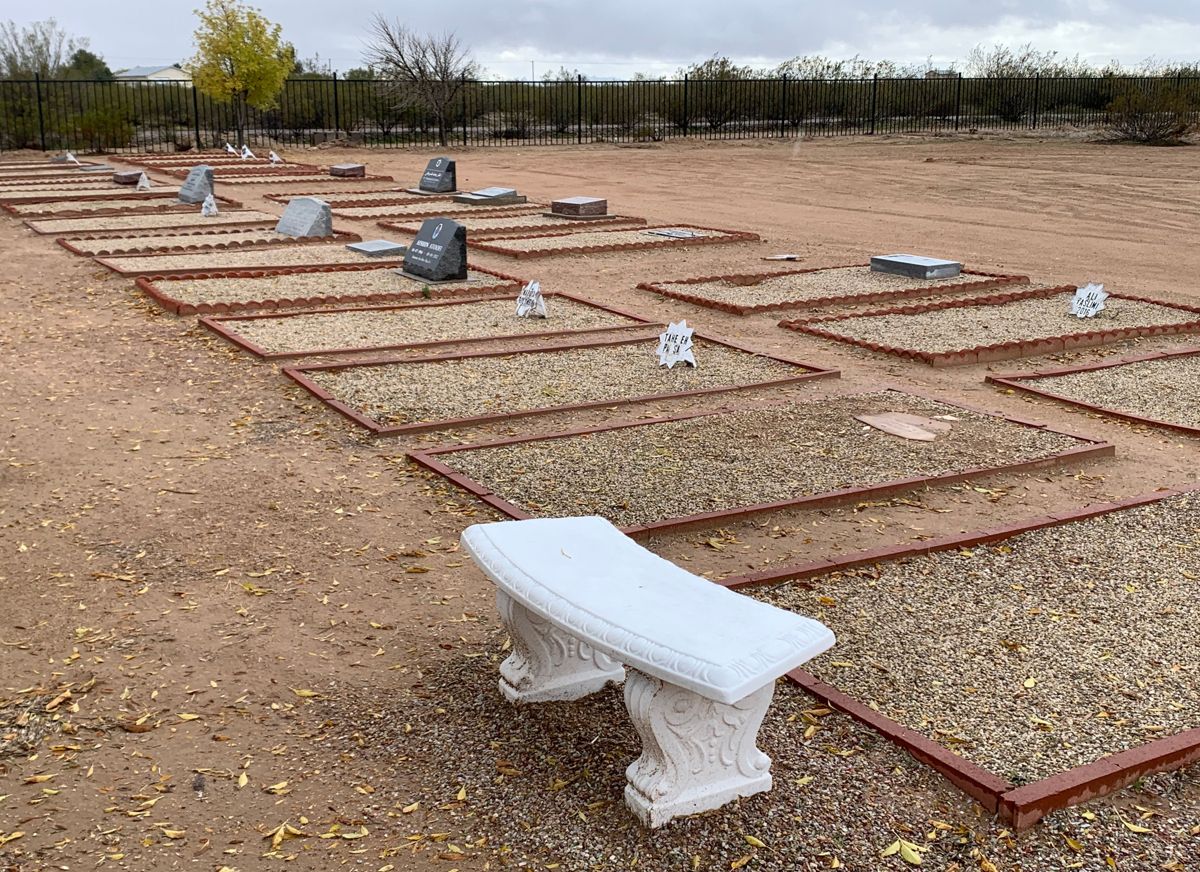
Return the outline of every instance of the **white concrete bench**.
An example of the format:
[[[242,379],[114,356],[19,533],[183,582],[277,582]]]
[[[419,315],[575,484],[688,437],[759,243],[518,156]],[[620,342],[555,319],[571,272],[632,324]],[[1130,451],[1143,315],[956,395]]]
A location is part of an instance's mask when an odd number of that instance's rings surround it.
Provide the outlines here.
[[[756,748],[757,734],[773,695],[775,679],[834,645],[834,634],[821,623],[746,597],[687,572],[641,547],[601,517],[528,520],[475,525],[463,532],[462,545],[497,586],[497,609],[512,638],[512,653],[501,665],[500,691],[514,704],[580,698],[626,678],[622,664],[631,668],[623,693],[629,714],[643,745],[642,755],[627,768],[626,802],[644,825],[657,828],[674,817],[720,807],[731,800],[771,789],[770,758]]]

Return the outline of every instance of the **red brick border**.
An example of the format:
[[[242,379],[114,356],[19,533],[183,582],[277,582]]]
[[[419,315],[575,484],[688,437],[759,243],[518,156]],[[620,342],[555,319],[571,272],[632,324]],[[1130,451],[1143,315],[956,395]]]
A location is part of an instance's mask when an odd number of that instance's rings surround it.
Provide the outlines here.
[[[243,227],[221,228],[188,234],[151,234],[155,236],[200,236],[213,237],[212,243],[195,243],[184,245],[137,246],[136,240],[145,238],[146,234],[115,236],[65,236],[56,238],[55,242],[72,253],[83,257],[121,256],[160,253],[183,253],[250,248],[268,248],[293,245],[305,245],[332,241],[351,242],[361,241],[361,235],[352,232],[335,230],[330,237],[292,237],[281,235],[275,238],[221,242],[220,237],[248,229]],[[113,248],[86,253],[74,243],[113,240]]]
[[[233,185],[271,185],[312,184],[323,180],[329,183],[342,183],[355,180],[348,177],[337,177],[322,173],[309,174],[303,173],[251,174],[247,173],[239,175],[215,175],[215,181],[220,184]],[[375,182],[394,181],[391,176],[373,175],[368,175],[364,177],[358,177],[358,181]],[[268,175],[273,176],[279,176],[279,178],[263,178]],[[313,194],[309,196],[319,196],[319,194]]]
[[[139,276],[135,281],[136,286],[159,305],[177,315],[229,313],[254,309],[269,309],[340,304],[358,302],[380,302],[424,298],[424,290],[361,294],[334,294],[327,296],[270,299],[255,301],[218,302],[193,304],[171,297],[165,286],[174,281],[191,281],[215,278],[260,278],[269,276],[326,273],[357,272],[397,267],[400,261],[377,261],[363,264],[352,263],[323,266],[308,265],[265,269],[244,268],[240,271],[218,270],[180,276]],[[430,289],[434,299],[484,294],[498,291],[519,289],[526,280],[492,270],[479,267],[471,267],[472,271],[497,277],[497,282],[490,285],[444,290]]]
[[[451,202],[451,195],[427,197],[410,194],[401,189],[387,188],[373,190],[328,192],[308,191],[293,193],[282,193],[272,192],[263,195],[265,199],[284,204],[294,197],[310,196],[322,198],[331,208],[348,208],[391,205],[400,205],[433,200],[446,203]],[[357,194],[380,194],[385,196],[371,200],[338,200],[337,197],[348,193]],[[345,178],[346,181],[353,181],[353,178]]]
[[[698,527],[712,527],[751,516],[773,511],[802,508],[809,509],[820,508],[907,491],[933,484],[950,484],[996,473],[1024,471],[1075,459],[1084,460],[1113,455],[1116,449],[1111,443],[1023,419],[992,413],[955,401],[933,396],[910,388],[888,388],[896,393],[921,398],[1022,426],[1033,427],[1081,441],[1084,445],[1041,458],[993,467],[980,467],[938,476],[920,476],[861,487],[843,489],[778,502],[758,504],[688,516],[681,516],[622,529],[627,534],[634,538],[669,531],[675,532]],[[669,423],[754,408],[770,408],[777,404],[758,404],[737,409],[727,408],[645,420],[632,420],[544,435],[517,437],[486,442],[409,451],[407,455],[417,463],[440,474],[502,513],[514,519],[526,519],[532,517],[513,504],[495,495],[489,488],[455,471],[436,459],[441,454],[500,447],[528,442],[567,438],[641,426]],[[837,371],[825,370],[818,373],[836,375]]]
[[[173,235],[188,234],[198,228],[247,229],[251,227],[274,227],[278,221],[277,217],[254,219],[238,222],[224,222],[214,226],[209,219],[202,218],[197,210],[194,224],[185,223],[169,225],[162,227],[103,229],[66,231],[58,230],[42,230],[32,226],[38,222],[48,220],[60,220],[56,217],[36,218],[25,218],[23,222],[31,230],[38,235],[71,237],[79,235],[86,236],[96,234],[142,234],[169,235],[164,231],[171,231]],[[238,214],[240,210],[235,209],[221,212],[224,215]],[[61,220],[82,220],[88,216],[73,219],[68,215]],[[252,211],[268,214],[252,209],[243,211]],[[102,215],[97,217],[115,217]]]
[[[780,321],[778,326],[865,349],[915,360],[934,366],[952,366],[1004,360],[1018,357],[1040,355],[1106,344],[1130,338],[1169,335],[1200,330],[1200,317],[1180,324],[1094,330],[1034,340],[1021,340],[970,347],[948,352],[927,352],[917,349],[903,348],[847,337],[814,325],[851,319],[895,315],[913,315],[942,310],[997,305],[1027,299],[1048,298],[1077,290],[1074,285],[997,294],[965,300],[942,301],[861,312],[804,319]],[[1109,298],[1148,303],[1200,315],[1200,308],[1138,296],[1113,293]]]
[[[70,210],[51,210],[39,212],[21,212],[17,207],[45,205],[50,207],[57,201],[51,200],[46,202],[36,201],[11,204],[0,200],[0,209],[21,220],[83,218],[111,217],[121,215],[182,213],[193,212],[199,214],[200,204],[171,203],[154,206],[87,210],[74,209]],[[241,202],[218,195],[216,201],[237,211],[244,206]],[[128,198],[116,201],[128,203],[137,201]],[[70,198],[74,200],[87,198]]]
[[[747,274],[732,274],[663,281],[638,283],[637,288],[666,297],[704,307],[739,315],[790,309],[814,308],[839,303],[867,303],[914,297],[923,297],[967,291],[984,290],[1010,285],[1029,284],[1029,276],[963,269],[961,274],[981,276],[978,282],[929,286],[861,295],[835,295],[804,300],[783,301],[778,303],[747,305],[722,302],[665,287],[665,285],[697,284],[723,281],[743,286],[755,285],[772,278],[859,267],[868,268],[867,262],[834,266],[809,268]]]
[[[636,250],[646,250],[677,246],[722,244],[760,241],[760,237],[755,233],[706,227],[688,224],[661,224],[635,228],[593,231],[589,225],[583,225],[566,232],[513,235],[491,239],[487,242],[471,242],[468,230],[468,245],[475,249],[520,259],[538,258],[568,254],[586,254]],[[604,245],[585,245],[556,249],[519,250],[504,247],[502,243],[507,240],[557,238],[590,232],[612,233],[625,232],[629,229],[653,230],[658,229],[683,229],[700,230],[725,235],[684,239],[665,237],[641,242]]]
[[[1200,346],[1186,346],[1165,351],[1078,366],[986,376],[987,382],[1024,391],[1044,398],[1082,408],[1088,411],[1138,424],[1158,427],[1193,436],[1200,436],[1200,427],[1174,423],[1089,403],[1025,384],[1026,380],[1035,380],[1078,373],[1143,362],[1169,359],[1200,354]]]
[[[96,173],[99,178],[81,178],[77,176],[51,176],[43,178],[19,178],[11,179],[0,175],[0,194],[7,191],[32,187],[46,186],[52,189],[69,188],[73,185],[80,186],[87,189],[112,190],[118,190],[109,175]]]
[[[787,677],[822,702],[840,710],[884,736],[938,772],[981,803],[987,810],[998,813],[1020,830],[1027,829],[1049,813],[1110,793],[1150,773],[1181,767],[1200,760],[1200,728],[1144,744],[1019,787],[1013,785],[921,734],[870,708],[804,670],[797,669]],[[998,542],[1026,532],[1049,528],[1153,503],[1187,493],[1200,493],[1200,484],[1120,500],[912,545],[902,544],[730,577],[713,582],[732,589],[824,575],[874,564]]]
[[[157,269],[122,268],[122,261],[147,255],[120,255],[107,257],[93,256],[95,262],[124,277],[145,277],[150,279],[171,278],[238,277],[245,276],[287,274],[297,265],[224,266],[217,264],[210,268],[181,267]],[[375,259],[369,266],[398,267],[403,266],[403,258],[393,259]],[[335,261],[328,263],[307,263],[301,265],[315,267],[360,266],[354,261]],[[219,253],[219,249],[210,249],[210,253]],[[261,248],[265,252],[273,248]],[[327,238],[319,241],[327,242]]]
[[[268,352],[227,325],[233,322],[275,319],[317,314],[328,314],[353,311],[390,311],[461,305],[486,301],[505,300],[515,301],[516,293],[490,294],[471,297],[459,297],[407,305],[360,307],[345,307],[235,316],[206,316],[199,319],[202,324],[236,346],[262,359],[294,359],[306,357],[363,354],[404,349],[428,348],[469,343],[585,335],[622,330],[644,329],[663,325],[624,311],[564,292],[550,292],[544,295],[547,300],[565,299],[630,319],[636,323],[575,330],[562,330],[480,337],[467,339],[461,338],[376,346],[330,348],[289,352]]]
[[[222,177],[227,178],[242,176],[262,176],[279,175],[283,176],[312,174],[318,176],[324,175],[319,166],[307,164],[297,164],[290,167],[282,167],[265,163],[247,165],[243,162],[231,162],[223,164],[200,161],[189,164],[161,168],[162,173],[184,180],[195,166],[206,165],[213,169],[215,181],[220,181]]]
[[[602,229],[635,229],[647,225],[644,218],[613,215],[588,220],[587,226]],[[553,228],[555,224],[548,224],[543,220],[541,224],[501,228],[477,229],[467,228],[469,238],[485,237],[490,238],[500,235],[511,235],[524,232],[542,230]],[[398,221],[377,221],[377,226],[383,229],[408,234],[418,234],[421,224],[404,224]],[[532,217],[544,218],[544,212],[530,215],[521,214],[513,217],[525,218]],[[480,216],[487,218],[505,217],[502,215]]]
[[[535,203],[513,204],[506,206],[467,206],[450,202],[435,195],[431,197],[418,197],[412,202],[380,202],[360,201],[344,206],[332,206],[334,214],[349,220],[385,220],[391,218],[409,220],[443,216],[453,219],[457,215],[471,215],[483,217],[502,217],[508,215],[520,216],[539,213],[547,207]],[[405,212],[366,216],[354,216],[346,213],[355,209],[378,208],[394,206],[414,205],[418,203],[431,203],[430,209],[419,212]],[[437,207],[452,205],[458,207],[450,212]]]
[[[16,204],[54,203],[64,201],[123,201],[149,199],[150,197],[176,195],[179,190],[178,186],[171,186],[170,190],[153,190],[139,192],[115,185],[108,188],[84,188],[82,193],[73,193],[65,191],[39,191],[23,194],[6,193],[0,189],[0,201]]]
[[[696,340],[726,347],[800,368],[806,371],[795,376],[767,381],[672,393],[648,395],[625,399],[609,399],[526,410],[395,425],[382,424],[339,400],[309,377],[310,372],[395,364],[425,363],[484,357],[506,357],[518,354],[550,354],[578,349],[625,345],[650,341],[651,337],[636,337],[628,339],[588,341],[552,347],[532,346],[507,350],[458,353],[418,358],[392,357],[349,362],[306,366],[284,367],[283,372],[327,405],[377,436],[391,436],[516,420],[548,414],[639,404],[650,402],[788,385],[816,378],[837,377],[839,373],[794,360],[761,353],[733,343],[695,334]]]

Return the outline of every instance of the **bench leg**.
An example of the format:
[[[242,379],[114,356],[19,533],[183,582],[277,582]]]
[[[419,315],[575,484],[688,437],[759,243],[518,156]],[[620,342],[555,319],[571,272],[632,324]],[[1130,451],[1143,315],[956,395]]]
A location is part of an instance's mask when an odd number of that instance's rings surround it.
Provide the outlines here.
[[[774,682],[732,704],[722,704],[631,669],[624,692],[628,712],[644,746],[641,756],[627,768],[626,803],[644,825],[654,829],[679,816],[717,808],[732,800],[771,789],[770,758],[756,747],[757,733],[773,696]]]
[[[619,684],[626,678],[623,667],[612,659],[530,611],[503,592],[497,590],[497,606],[501,619],[512,639],[512,652],[500,667],[500,690],[511,703],[523,703],[574,700],[597,692],[610,683]]]

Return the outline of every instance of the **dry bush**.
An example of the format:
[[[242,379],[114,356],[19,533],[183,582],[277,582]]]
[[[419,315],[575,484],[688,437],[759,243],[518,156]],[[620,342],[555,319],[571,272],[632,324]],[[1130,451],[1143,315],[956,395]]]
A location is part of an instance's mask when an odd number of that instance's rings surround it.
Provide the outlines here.
[[[1107,108],[1108,116],[1107,127],[1114,140],[1146,144],[1164,145],[1180,143],[1188,134],[1196,129],[1198,112],[1197,102],[1177,88],[1164,86],[1152,89],[1131,86],[1117,95]]]

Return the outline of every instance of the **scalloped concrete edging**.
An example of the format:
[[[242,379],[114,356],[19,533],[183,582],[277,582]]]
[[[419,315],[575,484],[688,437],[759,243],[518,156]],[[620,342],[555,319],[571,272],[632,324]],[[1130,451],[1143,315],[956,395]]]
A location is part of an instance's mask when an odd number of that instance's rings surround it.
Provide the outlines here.
[[[889,718],[800,668],[787,677],[818,700],[849,715],[904,749],[916,759],[934,769],[989,810],[1010,822],[1018,830],[1028,829],[1048,814],[1110,793],[1152,773],[1176,769],[1200,760],[1200,729],[1187,730],[1047,777],[1019,787],[958,755],[928,737]],[[1099,504],[1019,522],[928,541],[915,545],[903,544],[835,556],[727,578],[713,582],[732,589],[811,577],[858,567],[1002,541],[1025,532],[1048,528],[1153,503],[1187,493],[1200,493],[1200,484]]]
[[[236,346],[262,359],[295,359],[307,357],[344,356],[408,349],[524,339],[576,336],[626,330],[638,330],[661,324],[613,307],[597,303],[566,292],[549,292],[544,295],[547,300],[564,299],[621,316],[637,323],[576,330],[563,330],[501,335],[463,339],[451,339],[376,346],[329,348],[288,352],[270,352],[249,340],[228,325],[237,322],[345,312],[377,312],[450,306],[497,300],[516,300],[516,293],[496,293],[409,305],[329,308],[237,316],[206,316],[199,319],[204,326]]]
[[[725,235],[682,239],[666,237],[640,242],[605,245],[584,245],[565,248],[522,250],[504,247],[502,243],[507,239],[530,239],[559,238],[592,231],[591,225],[583,225],[568,232],[543,233],[522,235],[509,235],[484,242],[472,242],[468,236],[468,245],[476,249],[519,259],[536,258],[572,254],[586,254],[636,250],[648,250],[669,247],[685,247],[689,245],[710,245],[760,241],[758,234],[689,224],[646,225],[645,230],[664,229],[688,229],[719,233]],[[597,232],[623,232],[617,230]]]
[[[896,393],[917,397],[1023,426],[1032,427],[1072,438],[1086,444],[1037,459],[990,467],[979,467],[938,476],[920,476],[805,496],[790,500],[759,504],[687,516],[674,517],[647,524],[623,528],[623,532],[635,538],[668,531],[675,532],[702,527],[709,528],[748,517],[779,510],[820,508],[909,491],[934,484],[951,484],[1001,472],[1026,471],[1071,460],[1112,456],[1116,449],[1111,443],[1048,426],[1042,423],[993,413],[906,387],[887,389]],[[441,475],[510,518],[521,520],[532,517],[482,484],[454,470],[437,460],[438,455],[539,441],[567,438],[635,427],[675,422],[755,408],[769,408],[779,404],[753,404],[644,420],[626,421],[544,435],[509,438],[487,442],[408,451],[408,456],[415,462]],[[814,376],[839,376],[837,370],[818,370]]]
[[[487,229],[473,229],[468,227],[468,238],[493,238],[499,236],[511,237],[523,232],[553,229],[555,224],[547,224],[544,220],[539,224]],[[646,225],[646,219],[638,217],[612,215],[601,218],[588,219],[586,228],[611,229],[635,229]],[[420,231],[420,224],[406,224],[399,221],[380,220],[375,225],[386,230],[415,235]],[[542,217],[545,213],[534,213],[529,215],[521,214],[511,217]],[[584,230],[584,224],[577,229]],[[481,216],[486,217],[504,217],[502,216]]]
[[[714,300],[665,287],[665,285],[698,284],[723,281],[743,286],[755,285],[772,278],[859,267],[868,268],[867,262],[836,266],[820,267],[748,274],[731,274],[638,283],[637,288],[673,299],[733,314],[742,315],[790,309],[816,308],[841,303],[881,302],[889,300],[932,296],[966,291],[983,290],[1010,285],[1029,284],[1029,276],[964,269],[963,274],[981,276],[980,282],[930,286],[860,295],[833,295],[824,297],[764,304],[742,305]]]
[[[1056,287],[990,295],[966,300],[939,301],[920,305],[900,306],[858,313],[779,321],[778,326],[865,349],[918,361],[937,367],[1001,361],[1020,357],[1035,356],[1106,344],[1127,339],[1200,331],[1200,308],[1133,295],[1112,293],[1111,298],[1147,303],[1197,314],[1197,319],[1179,324],[1087,331],[1034,340],[1018,340],[988,345],[974,346],[947,352],[930,352],[887,345],[849,337],[822,329],[816,325],[852,319],[896,315],[914,315],[950,309],[996,305],[1028,299],[1048,298],[1076,290],[1074,284]]]
[[[321,237],[293,237],[283,236],[273,239],[243,240],[220,242],[218,237],[246,229],[244,228],[214,229],[192,234],[169,234],[194,236],[198,235],[215,237],[213,242],[174,246],[167,245],[138,247],[133,242],[139,236],[107,237],[57,237],[54,242],[72,253],[84,257],[101,257],[163,253],[182,253],[314,244],[332,241],[355,242],[363,240],[359,234],[347,231],[334,230],[331,236]],[[114,247],[110,249],[85,252],[78,248],[74,243],[86,241],[102,241],[110,239],[116,241],[124,239],[130,241],[128,247]]]
[[[648,337],[615,340],[605,339],[550,347],[532,346],[501,351],[469,352],[417,358],[377,358],[359,361],[283,368],[283,372],[327,405],[376,436],[391,436],[517,420],[542,415],[611,407],[788,385],[816,378],[838,377],[840,373],[794,360],[761,353],[734,343],[695,334],[695,339],[723,346],[806,370],[794,376],[767,381],[671,393],[648,395],[625,399],[608,399],[510,412],[396,425],[382,424],[344,403],[307,376],[308,372],[394,364],[425,363],[483,357],[507,357],[519,354],[548,354],[576,349],[623,345],[647,341]]]
[[[1158,352],[1084,365],[987,376],[985,381],[1084,409],[1091,412],[1137,424],[1162,428],[1194,436],[1200,436],[1200,427],[1169,422],[1090,403],[1055,393],[1051,390],[1034,387],[1024,383],[1028,381],[1104,369],[1142,362],[1200,355],[1200,346],[1187,346]]]
[[[99,228],[92,230],[66,231],[56,230],[51,231],[38,229],[34,224],[44,220],[56,220],[56,218],[24,218],[23,223],[37,235],[71,237],[109,234],[122,235],[144,234],[167,235],[184,235],[195,232],[199,228],[207,228],[212,227],[211,223],[196,212],[195,223],[183,223],[166,226],[115,230]],[[249,219],[243,222],[225,222],[216,226],[232,231],[254,228],[272,228],[277,224],[278,218],[267,219]],[[235,209],[220,213],[224,215],[237,214],[239,210]],[[68,220],[72,220],[70,216],[56,216]],[[114,217],[101,215],[96,217]],[[247,211],[261,211],[252,209]]]
[[[282,267],[208,271],[186,275],[168,276],[159,275],[139,276],[135,281],[136,287],[165,309],[177,315],[230,313],[255,309],[294,308],[364,302],[385,302],[426,297],[422,290],[361,294],[336,294],[325,296],[268,299],[256,301],[219,302],[194,304],[171,297],[166,287],[171,281],[192,281],[213,278],[256,278],[295,274],[352,272],[399,267],[403,262],[387,260],[361,264],[350,263],[322,266],[306,265]],[[480,267],[470,267],[473,271],[497,277],[497,282],[490,285],[431,292],[436,299],[518,289],[526,283],[524,279]]]
[[[89,218],[110,217],[118,215],[182,213],[195,212],[199,217],[199,204],[192,204],[177,203],[127,208],[114,207],[110,209],[82,210],[78,209],[62,210],[49,210],[38,212],[18,212],[17,206],[23,207],[31,205],[53,205],[55,200],[18,203],[14,204],[0,201],[0,208],[11,215],[23,220],[33,220],[47,218]],[[242,202],[221,196],[215,196],[216,201],[235,210],[243,208]],[[118,202],[131,202],[133,198],[126,198]]]
[[[451,195],[425,197],[409,194],[404,191],[390,188],[386,189],[355,191],[340,191],[330,197],[331,192],[309,191],[292,193],[272,192],[263,195],[265,199],[284,204],[294,197],[310,196],[322,198],[331,208],[347,208],[410,204],[420,202],[451,202]],[[340,200],[336,197],[345,193],[362,194],[377,194],[390,195],[370,200],[357,199],[353,200]],[[342,177],[344,181],[353,181],[353,179]]]

